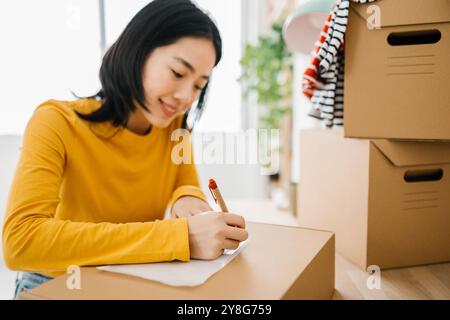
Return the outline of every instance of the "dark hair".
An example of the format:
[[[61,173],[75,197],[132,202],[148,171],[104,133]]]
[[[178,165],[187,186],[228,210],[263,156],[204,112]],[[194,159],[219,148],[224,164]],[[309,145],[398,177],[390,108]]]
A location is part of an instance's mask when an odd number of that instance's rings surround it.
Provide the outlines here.
[[[146,58],[155,48],[172,44],[183,37],[196,37],[210,39],[215,47],[216,55],[215,67],[219,62],[222,54],[222,47],[220,34],[216,26],[209,16],[189,0],[154,0],[147,5],[134,16],[117,40],[107,51],[103,58],[99,74],[101,85],[100,92],[88,98],[102,98],[102,104],[100,108],[89,114],[83,114],[76,112],[80,118],[93,122],[112,121],[114,126],[126,125],[130,113],[136,109],[134,101],[145,109],[149,111],[144,102],[144,92],[142,84],[142,71]],[[201,92],[196,107],[189,110],[184,114],[182,127],[187,129],[187,118],[193,113],[194,121],[191,127],[200,117],[205,106],[208,82]]]

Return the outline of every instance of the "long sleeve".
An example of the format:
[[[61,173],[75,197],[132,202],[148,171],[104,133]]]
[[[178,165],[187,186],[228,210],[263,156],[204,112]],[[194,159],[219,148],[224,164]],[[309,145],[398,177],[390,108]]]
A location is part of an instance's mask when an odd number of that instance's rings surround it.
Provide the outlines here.
[[[191,138],[190,134],[186,131],[184,131],[182,143],[181,141],[179,145],[183,148],[183,152],[187,153],[183,159],[188,161],[184,161],[178,164],[178,170],[177,177],[173,193],[170,202],[170,207],[174,204],[177,199],[184,196],[193,196],[201,199],[207,202],[207,199],[201,188],[196,167],[194,162],[194,158],[192,145]]]
[[[95,265],[151,262],[177,260],[189,261],[189,247],[187,221],[183,219],[147,222],[117,223],[103,222],[99,223],[89,222],[79,222],[55,218],[55,213],[60,200],[60,188],[67,161],[66,145],[74,142],[70,127],[58,112],[44,107],[36,109],[25,130],[20,157],[10,191],[2,237],[5,262],[9,269],[40,272],[51,275],[59,275],[70,265],[86,266]]]

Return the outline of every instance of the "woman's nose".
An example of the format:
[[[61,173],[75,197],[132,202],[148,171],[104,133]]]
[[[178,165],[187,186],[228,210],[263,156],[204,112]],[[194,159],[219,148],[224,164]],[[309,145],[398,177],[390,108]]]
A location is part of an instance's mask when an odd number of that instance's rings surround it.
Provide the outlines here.
[[[174,94],[174,98],[184,107],[190,105],[193,101],[194,93],[192,88],[188,85],[184,85],[182,86],[181,86],[176,90]]]

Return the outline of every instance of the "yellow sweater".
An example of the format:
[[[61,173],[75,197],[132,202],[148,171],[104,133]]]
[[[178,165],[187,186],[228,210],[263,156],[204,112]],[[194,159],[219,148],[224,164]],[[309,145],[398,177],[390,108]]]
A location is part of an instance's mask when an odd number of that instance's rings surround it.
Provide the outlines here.
[[[92,98],[69,102],[50,100],[37,107],[26,128],[23,139],[20,158],[10,191],[3,231],[4,260],[7,266],[14,270],[38,272],[51,276],[62,275],[71,264],[79,266],[154,262],[176,260],[186,261],[190,258],[187,222],[185,218],[179,219],[163,220],[166,207],[182,196],[189,195],[206,199],[200,188],[194,164],[174,164],[171,160],[172,147],[181,141],[171,141],[171,132],[182,124],[180,116],[166,129],[153,127],[148,135],[140,135],[122,127],[115,127],[109,122],[95,124],[81,119],[75,114],[74,109],[86,114],[100,107],[100,103]]]

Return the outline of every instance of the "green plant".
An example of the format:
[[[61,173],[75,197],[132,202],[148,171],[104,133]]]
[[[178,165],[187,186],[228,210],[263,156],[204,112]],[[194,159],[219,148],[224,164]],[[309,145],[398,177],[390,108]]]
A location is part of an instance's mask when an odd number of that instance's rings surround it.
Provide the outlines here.
[[[283,38],[282,31],[283,22],[277,21],[272,24],[269,34],[264,36],[259,37],[257,45],[253,46],[249,44],[246,45],[243,56],[240,62],[242,69],[242,74],[239,81],[244,84],[243,93],[244,98],[247,98],[251,92],[256,93],[259,111],[259,117],[260,127],[269,128],[280,128],[280,120],[286,112],[290,112],[292,108],[291,102],[292,92],[292,55],[287,49]]]

